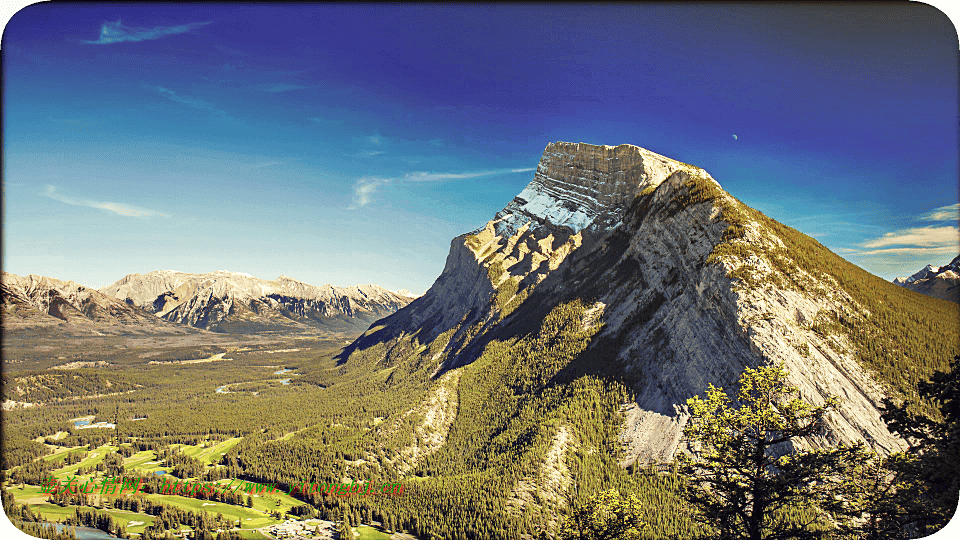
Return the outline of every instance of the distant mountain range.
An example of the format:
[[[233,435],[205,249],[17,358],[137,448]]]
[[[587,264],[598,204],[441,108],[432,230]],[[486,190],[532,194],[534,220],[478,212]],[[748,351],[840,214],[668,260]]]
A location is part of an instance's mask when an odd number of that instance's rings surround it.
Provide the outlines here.
[[[315,333],[319,331],[361,332],[376,320],[392,313],[414,299],[406,291],[392,292],[376,285],[362,285],[351,287],[313,286],[285,276],[273,281],[262,280],[247,274],[222,271],[199,274],[163,270],[140,274],[131,274],[108,286],[96,290],[68,281],[33,275],[24,277],[3,272],[3,310],[5,328],[65,324],[75,329],[153,332],[182,331],[186,327],[225,333]]]
[[[34,275],[23,277],[3,271],[0,286],[4,330],[44,328],[86,335],[104,334],[173,333],[189,333],[195,330],[158,318],[146,311],[74,282]]]
[[[131,274],[112,284],[100,289],[101,293],[146,310],[163,319],[197,328],[227,333],[257,333],[266,332],[299,333],[313,330],[362,331],[376,320],[392,313],[414,299],[375,285],[360,285],[351,287],[313,286],[283,275],[271,282],[247,274],[223,271],[200,274],[163,270],[141,274]]]
[[[941,299],[960,303],[960,254],[948,264],[940,267],[928,265],[908,278],[899,277],[894,280],[895,284],[926,295]]]

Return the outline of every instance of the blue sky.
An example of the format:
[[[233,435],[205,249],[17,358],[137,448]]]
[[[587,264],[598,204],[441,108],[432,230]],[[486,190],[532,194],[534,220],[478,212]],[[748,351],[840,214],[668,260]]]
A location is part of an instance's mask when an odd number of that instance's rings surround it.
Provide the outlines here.
[[[956,31],[943,13],[922,4],[867,6],[639,4],[631,5],[370,5],[34,4],[12,17],[3,35],[4,192],[3,269],[18,274],[40,274],[101,287],[129,273],[163,269],[203,272],[225,268],[271,280],[282,274],[316,284],[374,283],[423,293],[441,272],[452,237],[481,226],[527,185],[548,142],[631,143],[706,169],[736,198],[817,239],[845,258],[887,279],[951,260],[958,253],[958,47]]]

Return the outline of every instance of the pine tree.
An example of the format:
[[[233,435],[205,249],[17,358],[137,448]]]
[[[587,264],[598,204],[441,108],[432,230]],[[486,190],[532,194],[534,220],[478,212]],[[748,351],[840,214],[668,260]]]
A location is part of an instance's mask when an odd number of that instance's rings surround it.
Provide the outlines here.
[[[824,413],[836,407],[836,399],[829,399],[824,406],[814,407],[801,400],[797,389],[786,385],[787,372],[777,365],[745,370],[739,381],[738,407],[732,407],[730,398],[722,389],[709,385],[705,399],[696,396],[688,400],[692,420],[683,432],[699,455],[696,459],[680,455],[681,470],[688,478],[687,498],[699,520],[715,528],[720,539],[773,540],[816,536],[811,527],[825,527],[822,514],[826,510],[835,510],[837,519],[847,519],[834,504],[843,486],[843,465],[862,453],[862,448],[842,446],[826,450],[788,452],[790,443],[798,438],[814,435],[822,431]],[[781,519],[784,513],[795,515],[801,510],[801,519]]]
[[[647,526],[640,517],[641,505],[639,498],[634,494],[624,497],[616,488],[595,494],[584,503],[577,506],[564,522],[561,538],[571,540],[638,540],[643,537],[642,532]]]

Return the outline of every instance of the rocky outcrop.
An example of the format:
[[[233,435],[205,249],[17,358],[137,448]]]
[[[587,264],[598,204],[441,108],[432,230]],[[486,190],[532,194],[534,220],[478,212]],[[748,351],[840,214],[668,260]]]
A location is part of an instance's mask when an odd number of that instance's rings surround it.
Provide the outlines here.
[[[351,351],[404,335],[417,334],[420,343],[430,343],[444,332],[453,331],[446,346],[446,352],[457,352],[455,364],[469,361],[478,351],[470,347],[470,340],[478,334],[473,327],[479,325],[488,328],[497,323],[499,314],[522,303],[533,287],[559,266],[568,255],[582,246],[584,238],[596,238],[617,227],[625,211],[639,192],[656,187],[685,164],[632,145],[606,146],[558,142],[547,145],[532,182],[484,227],[453,239],[443,272],[427,292],[404,309],[384,320],[377,332],[366,334],[353,344]]]
[[[314,332],[318,330],[361,331],[374,321],[392,313],[409,303],[412,299],[374,285],[361,285],[352,287],[314,286],[283,275],[273,281],[261,280],[248,274],[220,271],[203,274],[193,274],[167,270],[128,275],[117,282],[99,290],[104,294],[150,311],[163,319],[194,327],[224,332]]]
[[[944,300],[960,303],[960,256],[956,256],[949,264],[940,267],[928,265],[908,278],[899,277],[892,281],[896,284],[916,292]]]

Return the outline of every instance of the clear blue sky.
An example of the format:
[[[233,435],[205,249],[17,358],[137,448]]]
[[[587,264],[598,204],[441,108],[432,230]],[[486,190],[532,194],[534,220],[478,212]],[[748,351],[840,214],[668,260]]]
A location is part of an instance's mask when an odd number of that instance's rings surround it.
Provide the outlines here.
[[[735,197],[816,238],[843,257],[885,278],[909,274],[928,263],[944,264],[958,253],[958,42],[949,18],[924,4],[815,6],[797,5],[417,5],[52,5],[36,4],[14,15],[3,34],[4,270],[20,274],[35,273],[101,287],[129,273],[165,269],[199,272],[226,269],[271,279],[283,274],[316,284],[374,283],[423,293],[441,272],[452,237],[481,226],[526,185],[547,142],[633,143],[706,169]]]

